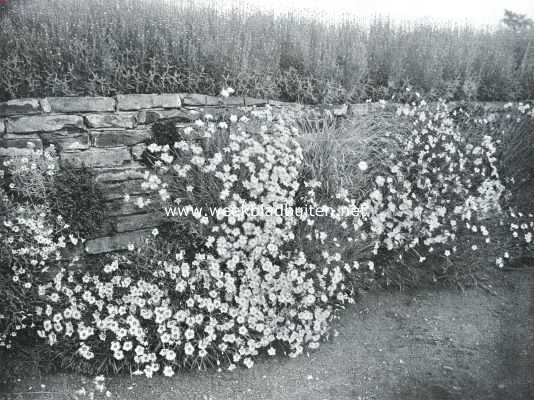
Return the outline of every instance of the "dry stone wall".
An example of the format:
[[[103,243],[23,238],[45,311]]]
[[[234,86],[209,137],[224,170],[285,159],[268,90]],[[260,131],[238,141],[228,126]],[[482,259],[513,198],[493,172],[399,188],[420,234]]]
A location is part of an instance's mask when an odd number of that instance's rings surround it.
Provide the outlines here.
[[[66,161],[76,166],[86,165],[94,170],[97,181],[106,198],[106,220],[97,237],[88,238],[82,250],[90,255],[125,249],[130,244],[143,239],[152,229],[160,224],[163,217],[156,203],[151,209],[141,210],[135,205],[136,196],[148,194],[140,187],[145,169],[139,160],[152,134],[151,127],[156,121],[171,120],[184,126],[194,123],[200,112],[234,108],[264,107],[268,105],[275,108],[300,112],[304,106],[294,104],[243,97],[230,97],[222,102],[221,98],[198,94],[132,94],[113,97],[52,97],[40,99],[19,99],[0,103],[0,159],[29,151],[28,142],[41,149],[51,144],[55,145],[61,161]],[[357,116],[370,112],[377,104],[362,104],[329,108],[333,118],[350,114]],[[125,193],[132,197],[128,203],[124,201]]]
[[[55,145],[61,161],[76,166],[86,165],[95,172],[97,182],[106,197],[106,219],[97,236],[86,240],[83,251],[89,254],[96,254],[125,249],[129,243],[134,243],[146,237],[147,233],[160,224],[162,216],[156,202],[152,209],[140,209],[135,205],[136,195],[149,195],[140,187],[145,169],[139,160],[152,134],[152,125],[158,121],[169,119],[185,125],[193,123],[204,109],[266,106],[269,102],[259,99],[236,97],[226,99],[198,94],[137,94],[112,97],[52,97],[40,99],[19,99],[0,103],[0,159],[17,154],[23,155],[29,151],[27,143],[31,143],[39,150],[51,144]],[[128,203],[124,201],[125,193],[132,197]]]

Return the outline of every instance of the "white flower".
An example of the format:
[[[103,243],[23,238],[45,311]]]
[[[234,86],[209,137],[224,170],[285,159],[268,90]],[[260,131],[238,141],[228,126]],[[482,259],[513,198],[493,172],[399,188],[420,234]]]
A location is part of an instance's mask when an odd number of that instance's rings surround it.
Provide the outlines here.
[[[172,367],[170,366],[165,366],[163,370],[163,374],[167,377],[172,377],[174,375],[174,371]]]
[[[230,95],[234,93],[234,89],[233,89],[230,87],[227,88],[222,90],[221,91],[220,95],[225,98],[229,97]]]
[[[184,348],[184,351],[186,355],[192,355],[194,352],[194,348],[192,344],[188,342],[187,342]]]
[[[368,164],[364,161],[360,161],[358,165],[358,168],[362,171],[364,171],[368,169]]]
[[[385,183],[385,178],[382,176],[377,176],[375,179],[376,184],[380,187],[382,187]]]

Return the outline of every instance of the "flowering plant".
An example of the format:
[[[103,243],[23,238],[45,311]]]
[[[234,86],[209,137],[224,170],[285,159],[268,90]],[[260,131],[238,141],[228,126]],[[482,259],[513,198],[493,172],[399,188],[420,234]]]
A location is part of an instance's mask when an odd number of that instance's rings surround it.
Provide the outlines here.
[[[132,244],[128,252],[109,255],[85,271],[62,268],[50,278],[31,281],[34,269],[45,273],[52,259],[59,258],[59,250],[77,239],[65,233],[61,220],[47,218],[28,206],[4,220],[0,232],[8,246],[0,255],[8,261],[7,280],[33,293],[37,302],[32,303],[19,326],[30,327],[56,349],[68,365],[90,373],[129,371],[149,377],[158,372],[170,377],[180,368],[216,366],[234,369],[237,365],[252,366],[257,355],[282,353],[293,357],[321,345],[339,311],[353,299],[363,279],[373,279],[414,264],[433,271],[436,258],[450,265],[465,243],[475,253],[481,244],[495,246],[495,228],[504,227],[522,245],[532,243],[533,216],[511,210],[499,161],[501,141],[484,121],[472,121],[485,132],[469,136],[446,104],[420,101],[399,107],[390,117],[401,122],[403,128],[362,139],[359,153],[333,135],[313,138],[301,136],[287,115],[274,113],[269,109],[217,116],[205,114],[190,126],[177,128],[173,141],[150,143],[145,158],[152,168],[145,175],[143,188],[156,193],[163,203],[187,210],[152,232],[153,236],[137,249]],[[322,213],[205,213],[209,209],[256,209],[296,209],[312,207]],[[501,268],[509,250],[496,246],[501,253],[494,260]],[[522,118],[534,117],[528,107],[518,106]],[[15,323],[4,324],[4,346]],[[137,205],[144,208],[151,199],[137,197]],[[473,235],[480,237],[476,243],[465,239]],[[232,93],[226,89],[220,96],[227,97]]]
[[[45,199],[47,181],[53,176],[57,162],[53,148],[42,151],[33,150],[26,155],[4,162],[3,176],[9,177],[8,191],[0,187],[0,261],[0,342],[0,347],[11,347],[12,340],[16,338],[19,332],[34,328],[36,321],[36,307],[43,305],[43,301],[38,292],[38,285],[42,282],[48,280],[53,268],[61,259],[62,250],[66,247],[69,236],[67,232],[68,227],[60,216],[51,219]]]

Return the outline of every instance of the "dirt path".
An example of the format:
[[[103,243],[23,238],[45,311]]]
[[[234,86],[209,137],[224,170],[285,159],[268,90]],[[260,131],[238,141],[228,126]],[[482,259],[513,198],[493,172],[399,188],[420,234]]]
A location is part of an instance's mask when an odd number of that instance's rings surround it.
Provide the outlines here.
[[[112,381],[110,387],[114,398],[133,400],[224,400],[229,399],[252,400],[262,399],[285,400],[366,400],[370,399],[391,400],[505,399],[509,400],[534,399],[534,270],[505,273],[506,284],[496,288],[493,295],[479,289],[462,293],[450,290],[426,291],[414,294],[384,293],[367,294],[360,303],[348,309],[336,326],[339,334],[308,357],[261,360],[251,369],[231,372],[196,372],[183,374],[171,379],[159,377],[150,380],[144,379],[117,378]],[[46,399],[66,399],[79,387],[79,377],[55,376],[41,380],[28,380],[19,384],[15,391],[27,392],[30,385],[34,390],[54,393],[26,394],[17,398]]]

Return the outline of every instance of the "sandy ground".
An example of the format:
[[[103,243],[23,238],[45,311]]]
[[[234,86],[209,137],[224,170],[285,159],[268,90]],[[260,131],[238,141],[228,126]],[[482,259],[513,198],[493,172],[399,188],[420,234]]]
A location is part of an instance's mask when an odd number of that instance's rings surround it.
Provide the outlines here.
[[[288,400],[354,400],[361,399],[398,400],[501,399],[505,400],[534,399],[534,269],[517,272],[506,272],[501,283],[489,291],[478,289],[461,292],[452,290],[420,291],[412,293],[379,292],[365,295],[360,303],[348,308],[336,325],[337,334],[312,354],[295,359],[279,358],[259,360],[251,370],[242,369],[231,372],[197,372],[183,373],[171,379],[158,377],[152,379],[123,377],[112,379],[109,386],[114,398],[133,400],[221,400],[230,399],[255,400],[259,399]],[[35,378],[20,382],[11,394],[3,394],[6,399],[72,399],[74,391],[80,387],[80,377],[69,375],[57,375],[40,379]]]

